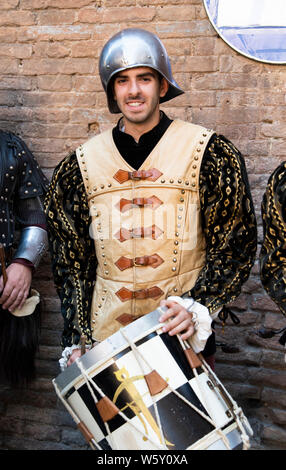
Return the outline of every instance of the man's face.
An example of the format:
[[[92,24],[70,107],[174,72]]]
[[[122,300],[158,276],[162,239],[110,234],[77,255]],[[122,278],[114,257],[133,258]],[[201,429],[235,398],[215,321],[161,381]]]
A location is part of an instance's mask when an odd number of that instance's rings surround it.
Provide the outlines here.
[[[159,113],[159,105],[160,97],[164,96],[168,89],[168,83],[164,78],[160,81],[157,72],[148,67],[138,67],[131,69],[127,69],[117,74],[114,81],[114,98],[125,119],[135,124],[141,124],[151,122],[156,118]]]

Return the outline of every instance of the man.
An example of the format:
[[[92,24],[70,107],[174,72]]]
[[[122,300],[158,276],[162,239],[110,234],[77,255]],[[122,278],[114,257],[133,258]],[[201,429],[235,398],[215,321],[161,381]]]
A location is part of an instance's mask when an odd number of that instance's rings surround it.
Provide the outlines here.
[[[266,291],[279,308],[282,314],[286,316],[286,161],[278,166],[269,179],[262,203],[263,237],[263,241],[260,256],[260,273],[262,283]]]
[[[42,255],[47,248],[47,233],[42,201],[44,195],[48,187],[48,182],[31,153],[23,141],[12,133],[0,131],[0,176],[1,180],[0,191],[0,224],[1,232],[0,239],[3,257],[1,261],[0,296],[0,367],[3,377],[13,385],[22,385],[32,379],[35,374],[35,354],[37,349],[39,337],[39,309],[37,305],[39,301],[39,294],[34,292],[31,296],[30,290],[33,273],[39,262]]]
[[[236,148],[227,140],[202,127],[169,118],[160,110],[159,105],[183,93],[173,78],[166,50],[157,36],[140,29],[127,29],[112,37],[104,47],[100,58],[99,71],[111,113],[123,113],[115,128],[91,139],[62,161],[55,170],[45,206],[49,229],[55,283],[60,297],[64,319],[62,366],[69,365],[81,354],[79,345],[81,336],[85,336],[87,345],[103,340],[121,327],[161,305],[167,308],[161,319],[170,335],[180,334],[183,340],[188,340],[196,352],[202,352],[211,365],[215,347],[211,326],[212,320],[224,305],[238,296],[242,285],[248,277],[256,253],[256,222],[243,159]]]

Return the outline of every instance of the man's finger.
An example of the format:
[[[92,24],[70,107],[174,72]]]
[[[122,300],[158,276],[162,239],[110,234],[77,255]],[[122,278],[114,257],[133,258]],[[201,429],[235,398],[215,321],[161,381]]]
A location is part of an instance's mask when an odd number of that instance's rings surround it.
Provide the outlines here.
[[[186,340],[192,336],[195,332],[195,328],[193,322],[189,327],[187,331],[181,334],[181,339],[185,341]]]
[[[159,321],[162,322],[166,321],[170,318],[174,317],[175,316],[179,313],[182,308],[180,305],[174,302],[172,302],[172,305],[165,305],[170,308],[167,310],[160,316]]]
[[[12,304],[11,303],[8,309],[12,312],[17,308],[21,308],[26,299],[26,297],[24,293],[22,292],[20,292]]]
[[[184,321],[178,322],[174,322],[171,326],[171,327],[168,331],[171,336],[182,333],[184,331],[188,330],[190,326],[190,321],[186,320]]]
[[[4,305],[10,298],[12,296],[13,301],[16,297],[17,293],[16,290],[14,293],[14,287],[9,284],[8,283],[5,287],[3,292],[0,298],[0,304],[2,304],[3,308],[5,308]]]
[[[29,292],[28,290],[23,296],[21,301],[19,305],[18,306],[19,309],[21,309],[25,303],[27,299]]]

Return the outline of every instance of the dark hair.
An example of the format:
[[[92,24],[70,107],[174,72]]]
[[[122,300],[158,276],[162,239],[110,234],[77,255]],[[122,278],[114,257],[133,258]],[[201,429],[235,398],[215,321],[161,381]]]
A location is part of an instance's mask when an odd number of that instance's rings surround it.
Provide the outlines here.
[[[35,356],[39,347],[41,315],[40,304],[38,304],[34,312],[30,315],[22,317],[16,317],[7,310],[0,308],[0,367],[1,375],[13,386],[24,386],[31,382],[36,377]]]

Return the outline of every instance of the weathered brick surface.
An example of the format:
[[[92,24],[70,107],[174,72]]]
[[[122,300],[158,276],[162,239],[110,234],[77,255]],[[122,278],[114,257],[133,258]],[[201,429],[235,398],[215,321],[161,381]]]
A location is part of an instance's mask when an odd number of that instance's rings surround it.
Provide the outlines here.
[[[141,27],[157,33],[163,39],[170,56],[175,78],[185,90],[185,94],[164,105],[164,109],[170,116],[192,121],[215,129],[229,138],[244,154],[259,225],[259,253],[262,236],[260,209],[261,199],[270,173],[285,159],[286,150],[286,67],[259,63],[239,55],[218,38],[207,17],[201,0],[1,0],[0,8],[0,128],[18,133],[24,139],[36,156],[46,175],[50,179],[54,167],[67,153],[89,137],[115,124],[118,117],[108,114],[98,72],[98,58],[103,44],[109,37],[125,27]],[[264,292],[259,279],[259,267],[257,262],[240,296],[231,306],[241,320],[240,326],[234,326],[229,320],[223,332],[220,325],[216,325],[217,341],[235,344],[240,352],[227,354],[218,347],[217,360],[217,374],[246,412],[254,428],[253,449],[285,449],[286,421],[286,384],[284,352],[276,337],[269,340],[259,338],[255,331],[262,326],[281,328],[286,324],[277,308]],[[56,396],[51,380],[59,372],[57,360],[61,352],[59,344],[62,326],[59,301],[53,286],[49,256],[45,255],[33,282],[41,292],[43,301],[43,317],[41,347],[37,357],[38,379],[26,390],[12,390],[4,383],[0,383],[0,449],[62,450],[86,449],[87,445]]]

